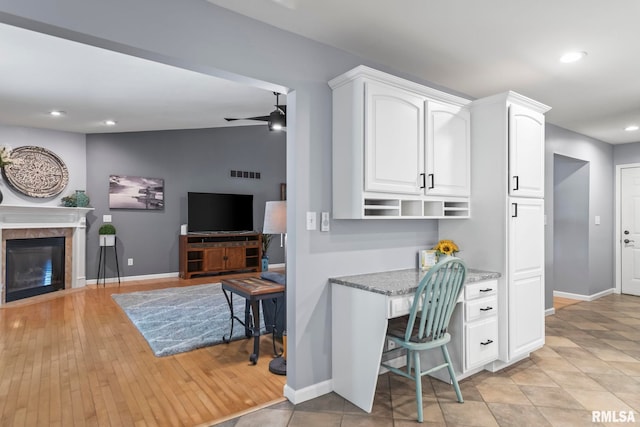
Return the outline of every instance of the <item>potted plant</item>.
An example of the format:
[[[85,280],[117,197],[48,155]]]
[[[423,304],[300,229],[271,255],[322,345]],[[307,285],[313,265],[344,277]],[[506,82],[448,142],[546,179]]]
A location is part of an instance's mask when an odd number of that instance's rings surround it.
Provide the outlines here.
[[[269,234],[262,234],[262,271],[268,271],[269,262],[269,258],[267,254],[268,249],[271,243],[271,238],[272,240],[273,235]]]
[[[446,260],[450,257],[454,257],[457,252],[459,251],[459,247],[451,240],[440,240],[437,245],[433,249],[435,250],[438,257],[438,262]]]
[[[115,240],[116,228],[111,224],[103,224],[99,229],[99,236],[100,246],[115,246]]]

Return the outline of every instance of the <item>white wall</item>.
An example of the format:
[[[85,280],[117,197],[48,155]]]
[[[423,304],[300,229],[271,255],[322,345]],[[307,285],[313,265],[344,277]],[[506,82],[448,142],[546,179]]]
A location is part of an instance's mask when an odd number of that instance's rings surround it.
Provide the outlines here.
[[[49,198],[34,198],[23,194],[10,187],[5,179],[0,180],[0,189],[3,195],[2,205],[35,205],[58,206],[62,205],[61,198],[73,194],[77,190],[86,190],[86,139],[84,134],[39,129],[4,125],[0,124],[0,146],[5,145],[15,148],[23,146],[34,146],[46,148],[58,156],[65,164],[69,173],[69,181],[67,187],[57,196]]]

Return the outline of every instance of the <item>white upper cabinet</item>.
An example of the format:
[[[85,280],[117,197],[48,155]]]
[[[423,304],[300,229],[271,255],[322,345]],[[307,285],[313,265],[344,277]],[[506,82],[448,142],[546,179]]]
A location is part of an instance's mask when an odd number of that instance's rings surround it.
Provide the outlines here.
[[[470,196],[470,113],[466,108],[427,100],[426,153],[426,194],[431,195]]]
[[[333,144],[332,149],[333,187],[333,217],[339,219],[384,218],[469,218],[470,146],[470,115],[466,106],[471,101],[362,66],[360,66],[328,82],[333,91]]]
[[[407,91],[374,82],[365,82],[365,89],[365,160],[365,191],[383,192],[399,194],[422,194],[421,174],[424,170],[424,98]]]
[[[509,107],[509,172],[510,176],[509,191],[511,196],[543,198],[544,194],[544,114],[512,103]]]

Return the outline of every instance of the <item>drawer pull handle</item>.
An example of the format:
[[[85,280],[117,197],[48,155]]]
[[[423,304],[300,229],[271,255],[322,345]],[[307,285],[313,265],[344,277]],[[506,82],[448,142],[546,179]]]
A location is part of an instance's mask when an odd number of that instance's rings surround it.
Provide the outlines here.
[[[480,289],[479,292],[489,292],[494,290],[491,288],[487,288],[485,289]]]
[[[493,341],[493,340],[490,339],[484,342],[479,343],[484,346],[488,345],[494,342]]]
[[[484,308],[480,308],[480,311],[489,311],[493,309],[493,307],[489,307],[491,306]]]

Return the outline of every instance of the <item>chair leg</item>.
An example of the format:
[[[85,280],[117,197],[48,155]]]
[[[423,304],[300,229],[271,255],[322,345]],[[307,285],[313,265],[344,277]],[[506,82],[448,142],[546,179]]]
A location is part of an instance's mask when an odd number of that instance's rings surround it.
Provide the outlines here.
[[[419,352],[415,351],[410,353],[412,353],[414,361],[414,379],[416,383],[415,390],[416,388],[417,417],[418,422],[423,422],[423,407],[421,378],[420,357]]]
[[[447,366],[452,383],[459,403],[463,403],[464,402],[454,370],[451,361],[446,345],[442,345],[441,347],[444,358],[447,364]]]

